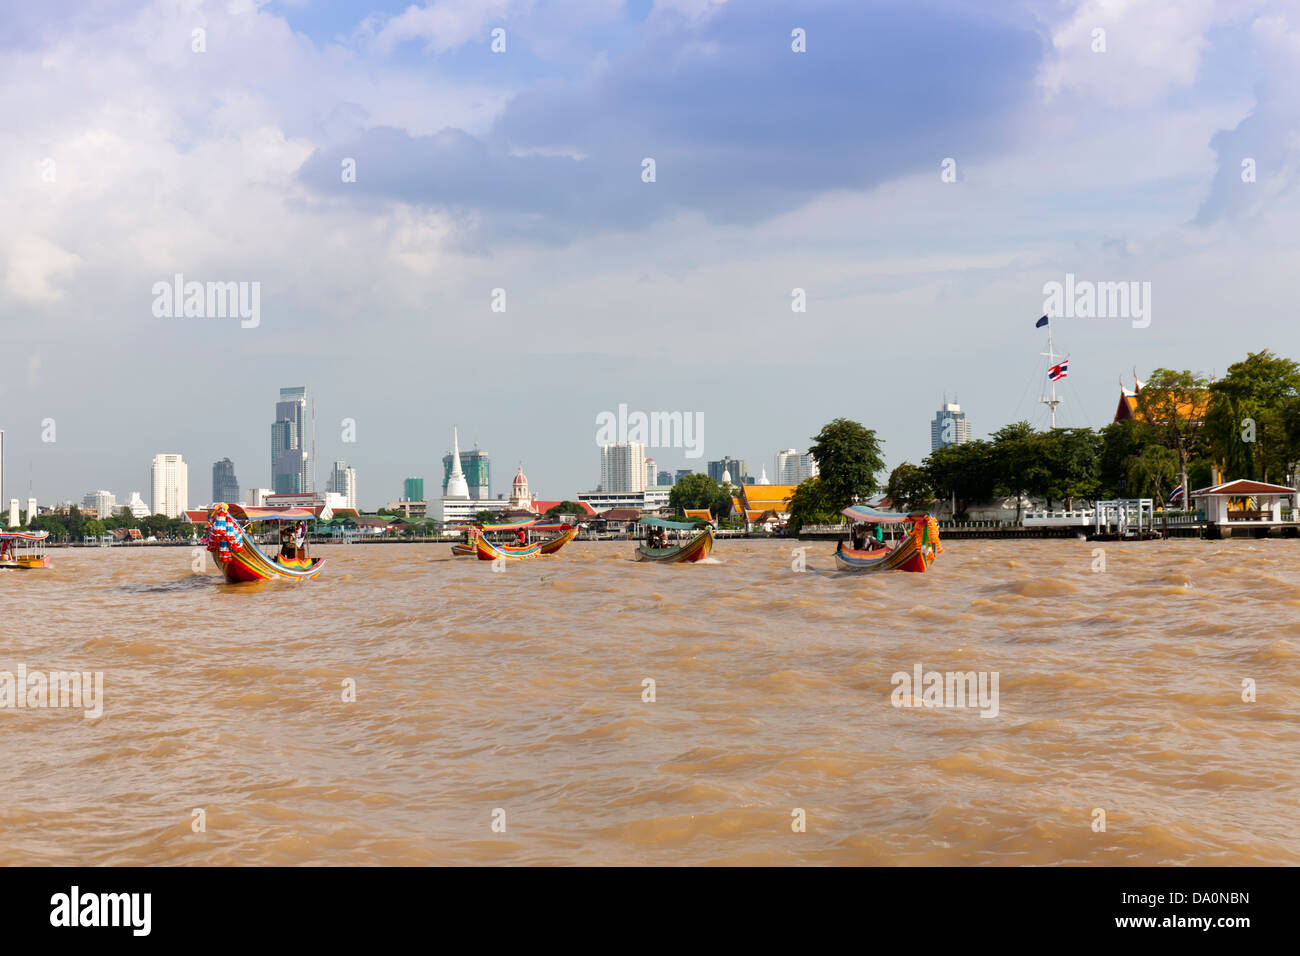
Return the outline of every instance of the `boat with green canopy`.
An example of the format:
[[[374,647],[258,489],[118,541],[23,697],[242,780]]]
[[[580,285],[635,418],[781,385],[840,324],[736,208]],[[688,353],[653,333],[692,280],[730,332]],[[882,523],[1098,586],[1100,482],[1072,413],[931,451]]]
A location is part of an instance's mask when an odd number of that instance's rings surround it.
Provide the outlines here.
[[[714,538],[712,525],[705,521],[673,521],[656,517],[643,517],[638,521],[645,534],[644,542],[636,549],[635,560],[668,563],[699,562],[708,556],[712,549]]]

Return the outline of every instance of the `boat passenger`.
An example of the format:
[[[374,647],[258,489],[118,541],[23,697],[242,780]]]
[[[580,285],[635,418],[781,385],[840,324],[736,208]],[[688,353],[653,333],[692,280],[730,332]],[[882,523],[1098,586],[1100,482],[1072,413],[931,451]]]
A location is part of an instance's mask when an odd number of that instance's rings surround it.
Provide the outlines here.
[[[294,532],[292,526],[287,523],[281,526],[280,535],[281,557],[287,559],[295,558]]]
[[[853,550],[866,550],[867,534],[865,524],[855,524],[852,529],[851,546]]]
[[[306,560],[307,556],[306,547],[306,527],[305,522],[299,522],[296,527],[293,538],[295,553],[295,557],[301,560]]]

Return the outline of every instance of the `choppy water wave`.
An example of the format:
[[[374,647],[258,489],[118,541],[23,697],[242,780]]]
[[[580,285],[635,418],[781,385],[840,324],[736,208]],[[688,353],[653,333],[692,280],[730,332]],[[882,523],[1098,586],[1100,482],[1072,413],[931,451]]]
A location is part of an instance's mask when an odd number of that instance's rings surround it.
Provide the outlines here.
[[[0,781],[0,863],[181,864],[695,863],[962,864],[1300,864],[1300,728],[1299,542],[1279,541],[1106,544],[1106,571],[1094,574],[1093,544],[1073,541],[951,542],[930,574],[793,573],[790,542],[722,541],[710,563],[685,568],[632,563],[629,544],[573,544],[551,559],[510,564],[504,572],[433,545],[327,547],[325,575],[299,585],[230,586],[191,571],[189,549],[54,551],[52,570],[4,576],[0,597],[6,628],[0,669],[103,671],[104,716],[88,721],[75,709],[0,709],[0,744],[16,758]],[[972,707],[927,707],[922,687],[894,690],[919,664],[923,671],[999,674],[996,717]],[[829,543],[810,546],[807,563],[832,568]]]

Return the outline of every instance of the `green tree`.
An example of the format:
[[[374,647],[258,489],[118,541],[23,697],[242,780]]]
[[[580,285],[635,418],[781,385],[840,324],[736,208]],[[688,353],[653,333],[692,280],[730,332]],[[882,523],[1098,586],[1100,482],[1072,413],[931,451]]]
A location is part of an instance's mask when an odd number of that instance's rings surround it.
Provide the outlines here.
[[[1046,457],[1047,451],[1047,438],[1035,431],[1030,423],[1022,421],[1004,426],[992,435],[992,450],[998,489],[1016,498],[1016,523],[1020,522],[1022,515],[1022,498],[1027,495],[1044,495],[1052,479]]]
[[[480,510],[474,515],[473,524],[489,524],[494,522],[497,516],[494,512],[487,510]]]
[[[837,512],[859,499],[868,497],[878,490],[877,474],[886,468],[875,431],[849,419],[837,418],[821,428],[810,450],[818,466],[819,476],[818,493]]]
[[[1151,423],[1160,442],[1178,452],[1180,467],[1180,479],[1188,492],[1188,463],[1196,451],[1201,437],[1209,397],[1208,382],[1204,376],[1185,370],[1177,371],[1157,367],[1138,393],[1138,406],[1146,422]]]
[[[974,440],[958,445],[948,445],[935,450],[922,464],[930,479],[930,485],[936,497],[953,502],[954,516],[966,513],[972,503],[989,499],[993,495],[998,479],[998,471],[991,444],[983,440]]]
[[[671,489],[669,495],[669,505],[678,515],[689,509],[708,509],[716,520],[731,512],[731,495],[708,474],[694,473],[682,477]]]
[[[562,514],[572,514],[580,517],[586,514],[584,507],[572,501],[566,499],[557,505],[553,506],[546,511],[543,517],[548,521],[552,521]]]
[[[1099,494],[1105,497],[1117,498],[1137,496],[1129,493],[1129,470],[1131,459],[1148,447],[1158,443],[1154,431],[1150,425],[1136,419],[1126,419],[1106,426],[1100,430],[1101,445],[1098,462]]]
[[[1172,489],[1179,473],[1180,465],[1178,455],[1173,449],[1160,445],[1151,444],[1129,458],[1127,482],[1131,497],[1152,497],[1164,503],[1165,491]]]
[[[925,469],[906,461],[896,467],[890,474],[886,486],[886,494],[893,504],[895,511],[929,511],[935,502],[930,475]]]
[[[1245,359],[1230,366],[1225,377],[1209,385],[1210,401],[1204,427],[1213,455],[1225,467],[1225,478],[1242,477],[1266,481],[1284,474],[1292,449],[1287,434],[1286,413],[1300,392],[1300,366],[1294,361],[1265,350],[1248,354]]]
[[[1100,486],[1099,459],[1102,442],[1097,433],[1087,428],[1058,428],[1038,435],[1035,443],[1046,467],[1046,481],[1039,489],[1047,501],[1048,509],[1057,498],[1064,502],[1066,510],[1072,510],[1075,498],[1094,498]]]
[[[835,524],[843,521],[841,514],[842,509],[830,496],[820,476],[814,476],[804,480],[798,485],[790,500],[788,527],[791,533],[797,533],[805,524]]]

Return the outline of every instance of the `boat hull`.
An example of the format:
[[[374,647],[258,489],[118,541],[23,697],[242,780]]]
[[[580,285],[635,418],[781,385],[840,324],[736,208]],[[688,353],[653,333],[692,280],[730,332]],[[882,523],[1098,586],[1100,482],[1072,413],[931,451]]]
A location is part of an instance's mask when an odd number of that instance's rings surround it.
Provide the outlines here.
[[[34,556],[32,557],[22,557],[0,561],[0,569],[21,569],[26,570],[30,569],[47,568],[51,566],[49,556]]]
[[[525,546],[499,545],[488,541],[480,534],[470,544],[458,543],[452,545],[453,555],[459,556],[476,555],[482,560],[521,560],[555,553],[577,536],[578,528],[569,527],[552,538]]]
[[[541,553],[545,555],[554,553],[558,551],[566,544],[573,540],[578,532],[578,528],[568,528],[556,536],[541,543]]]
[[[635,557],[637,561],[664,563],[686,563],[697,562],[707,557],[711,553],[714,538],[712,529],[705,529],[681,546],[674,548],[651,549],[643,547],[636,548]]]
[[[925,572],[934,558],[934,548],[927,545],[928,555],[914,534],[909,534],[893,549],[854,550],[841,547],[834,553],[838,570],[860,573],[872,573],[897,570],[915,572]]]
[[[525,546],[496,545],[479,536],[475,541],[477,557],[481,560],[489,561],[502,560],[524,560],[538,557],[542,554],[540,542]]]

